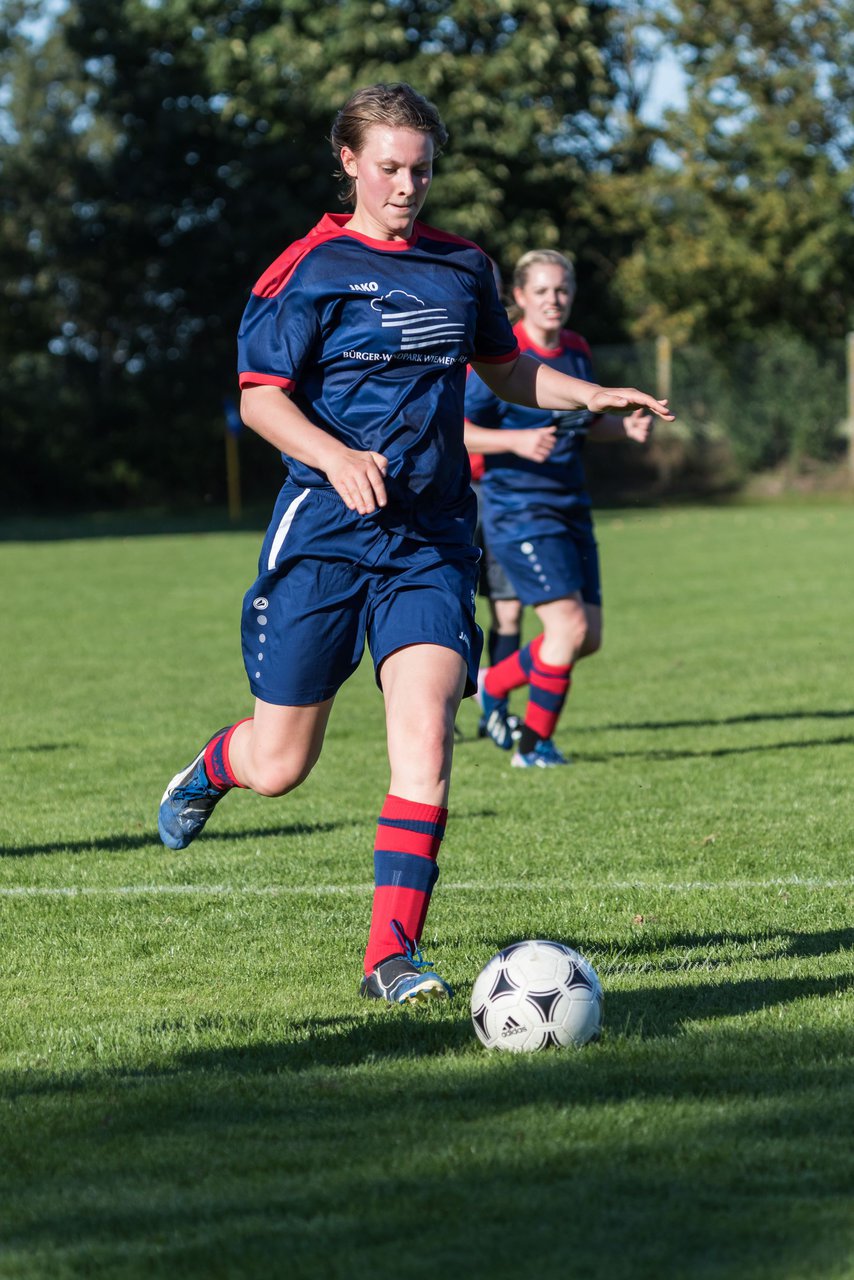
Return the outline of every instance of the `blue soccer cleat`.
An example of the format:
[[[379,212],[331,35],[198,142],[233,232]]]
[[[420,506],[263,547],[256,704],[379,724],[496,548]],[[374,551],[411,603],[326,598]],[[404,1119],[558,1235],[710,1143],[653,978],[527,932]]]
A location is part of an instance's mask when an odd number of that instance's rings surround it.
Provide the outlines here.
[[[511,760],[512,767],[521,768],[548,768],[571,764],[571,759],[563,755],[555,746],[551,739],[540,739],[531,752],[525,753],[516,751]]]
[[[478,684],[475,696],[482,713],[479,729],[479,736],[488,736],[501,750],[510,750],[514,742],[513,733],[508,722],[508,703],[506,698],[501,699],[493,697],[485,689],[486,670],[481,670],[478,674]]]
[[[228,792],[211,784],[205,769],[204,758],[207,742],[193,761],[171,779],[162,798],[158,819],[158,827],[161,840],[168,847],[177,850],[186,848],[202,830],[217,803]],[[210,741],[224,731],[220,730]]]
[[[426,1003],[433,1000],[451,998],[454,990],[434,970],[431,962],[425,959],[416,943],[407,938],[399,921],[395,920],[391,922],[393,932],[405,950],[403,954],[391,956],[378,963],[370,974],[362,979],[359,993],[361,997],[371,999],[383,999],[391,1004],[409,1004]]]

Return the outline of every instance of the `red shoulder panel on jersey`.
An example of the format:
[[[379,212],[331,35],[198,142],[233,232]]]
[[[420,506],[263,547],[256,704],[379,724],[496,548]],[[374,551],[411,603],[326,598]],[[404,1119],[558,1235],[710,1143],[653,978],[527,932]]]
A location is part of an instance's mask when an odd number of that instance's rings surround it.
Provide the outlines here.
[[[586,339],[578,333],[568,330],[561,330],[561,340],[564,347],[581,352],[592,360],[592,354],[591,349]]]
[[[275,297],[284,288],[300,261],[317,246],[341,234],[343,229],[335,215],[325,215],[323,219],[305,236],[291,244],[271,265],[262,275],[253,287],[252,292],[257,296],[267,298]]]

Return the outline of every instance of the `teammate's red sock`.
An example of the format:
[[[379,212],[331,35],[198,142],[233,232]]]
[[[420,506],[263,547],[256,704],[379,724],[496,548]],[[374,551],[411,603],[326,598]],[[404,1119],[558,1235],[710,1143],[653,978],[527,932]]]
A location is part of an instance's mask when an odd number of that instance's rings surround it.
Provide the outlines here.
[[[540,739],[551,738],[563,709],[571,684],[572,664],[557,666],[545,663],[540,656],[543,636],[539,635],[530,644],[532,663],[529,686],[529,698],[523,724],[523,738],[520,743],[520,750],[524,750],[524,744],[531,738],[524,730],[529,730]]]
[[[416,942],[420,939],[433,889],[439,873],[436,861],[447,818],[447,808],[422,804],[387,794],[379,819],[374,855],[375,885],[369,939],[364,962],[365,972],[368,976],[379,962],[401,952],[400,942],[390,926],[393,920],[399,921],[406,936]]]
[[[215,735],[206,746],[204,757],[205,771],[211,783],[216,787],[224,791],[232,788],[244,786],[235,777],[231,768],[229,758],[229,747],[232,736],[237,727],[252,718],[248,717],[224,729]]]
[[[531,652],[533,642],[523,648],[516,650],[487,670],[484,680],[484,688],[492,698],[506,698],[511,691],[528,683],[533,665],[533,658]]]

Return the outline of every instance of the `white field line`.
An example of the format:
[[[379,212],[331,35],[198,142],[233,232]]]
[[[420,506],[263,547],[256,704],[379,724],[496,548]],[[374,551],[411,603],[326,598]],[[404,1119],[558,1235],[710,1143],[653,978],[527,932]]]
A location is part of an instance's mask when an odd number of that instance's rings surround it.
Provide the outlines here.
[[[854,888],[854,877],[835,879],[793,877],[783,878],[670,882],[641,880],[611,881],[566,880],[482,881],[442,882],[443,891],[488,893],[493,892],[530,892],[541,893],[595,891],[629,891],[687,893],[701,891],[737,891],[750,889],[782,891],[793,888],[816,891]],[[28,886],[0,887],[0,897],[112,897],[157,895],[238,896],[321,896],[364,895],[374,891],[371,883],[298,885],[161,884],[115,886]]]

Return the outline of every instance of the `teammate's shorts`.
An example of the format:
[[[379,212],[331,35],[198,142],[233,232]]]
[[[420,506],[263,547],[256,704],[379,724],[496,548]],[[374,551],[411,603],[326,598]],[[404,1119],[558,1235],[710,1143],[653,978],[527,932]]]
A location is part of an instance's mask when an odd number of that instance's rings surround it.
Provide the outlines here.
[[[475,622],[475,593],[478,570],[478,549],[464,544],[438,547],[387,531],[380,519],[349,511],[337,493],[330,489],[300,489],[289,481],[282,487],[262,548],[257,579],[243,600],[242,637],[244,661],[253,694],[267,703],[286,706],[311,705],[332,697],[360,664],[367,640],[379,685],[379,669],[386,656],[412,644],[434,644],[458,652],[466,663],[468,678],[465,697],[475,691],[483,636]]]
[[[554,533],[511,540],[490,542],[491,552],[502,565],[515,589],[515,593],[524,605],[536,605],[567,597],[579,592],[584,602],[593,605],[601,605],[601,588],[598,549],[591,522],[587,520],[572,521],[565,533]]]
[[[483,525],[480,518],[481,502],[480,483],[472,482],[472,488],[478,503],[478,521],[475,532],[474,540],[481,553],[478,589],[480,595],[494,601],[511,600],[516,598],[516,592],[501,564],[492,554],[485,540]]]
[[[493,601],[513,600],[517,598],[517,592],[500,562],[492,553],[489,546],[482,537],[482,527],[478,526],[476,537],[482,556],[480,564],[479,583],[479,594]]]

